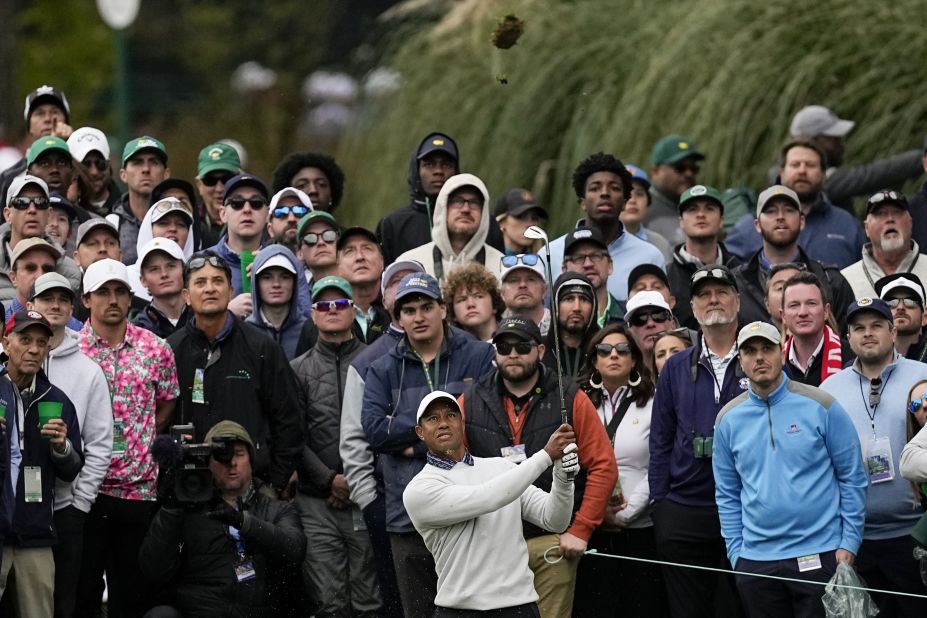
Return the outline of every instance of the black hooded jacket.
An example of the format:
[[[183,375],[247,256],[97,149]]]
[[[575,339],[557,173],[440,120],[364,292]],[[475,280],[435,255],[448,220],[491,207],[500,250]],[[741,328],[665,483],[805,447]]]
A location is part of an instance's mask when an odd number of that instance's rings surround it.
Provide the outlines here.
[[[554,298],[559,299],[561,289],[568,280],[580,280],[584,286],[588,287],[592,295],[592,312],[579,348],[570,348],[564,345],[560,345],[561,365],[565,383],[576,379],[582,372],[584,364],[584,356],[591,338],[599,329],[596,317],[598,315],[596,298],[592,284],[584,275],[575,272],[569,271],[559,275],[554,284]],[[545,340],[546,351],[541,361],[552,370],[556,370],[557,362],[555,349],[559,343],[554,336],[555,329],[552,325]],[[562,325],[558,325],[558,330],[562,329]],[[556,318],[552,315],[552,321]]]

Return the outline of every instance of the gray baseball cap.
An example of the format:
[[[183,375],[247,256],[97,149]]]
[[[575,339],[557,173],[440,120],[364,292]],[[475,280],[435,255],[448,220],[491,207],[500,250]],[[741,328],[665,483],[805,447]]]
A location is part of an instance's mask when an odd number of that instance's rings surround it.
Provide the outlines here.
[[[790,127],[790,136],[795,137],[815,137],[821,135],[835,137],[844,137],[854,128],[855,122],[839,118],[835,113],[828,108],[820,105],[811,105],[803,108],[796,113],[792,120]]]

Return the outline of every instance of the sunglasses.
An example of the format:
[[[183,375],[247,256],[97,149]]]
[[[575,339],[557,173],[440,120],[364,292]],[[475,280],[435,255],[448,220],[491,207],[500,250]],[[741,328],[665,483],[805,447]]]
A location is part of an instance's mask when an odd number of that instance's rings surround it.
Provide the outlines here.
[[[50,202],[48,198],[43,196],[34,197],[22,196],[11,198],[9,205],[17,210],[25,210],[29,208],[30,204],[34,204],[38,210],[45,210],[49,208]]]
[[[333,311],[342,311],[352,307],[354,304],[352,300],[348,299],[334,299],[336,300],[321,301],[313,302],[312,309],[325,313]]]
[[[696,174],[700,172],[700,166],[696,164],[692,163],[681,163],[672,166],[677,173],[682,174],[689,172]]]
[[[207,186],[212,187],[221,182],[224,184],[228,182],[234,175],[230,173],[211,173],[204,176],[201,180],[202,183]]]
[[[159,214],[168,212],[174,210],[181,209],[189,214],[190,212],[190,207],[183,201],[177,198],[170,197],[160,199],[154,206],[155,212]]]
[[[645,325],[649,319],[655,323],[662,324],[671,319],[671,315],[664,310],[660,311],[641,313],[635,313],[628,321],[629,325],[633,327],[640,327]]]
[[[83,164],[88,168],[93,167],[100,171],[105,171],[108,167],[108,162],[101,158],[88,158],[83,161]]]
[[[303,243],[310,247],[314,246],[320,242],[331,243],[335,242],[338,238],[338,232],[331,230],[326,230],[320,234],[311,232],[306,234],[303,239]]]
[[[201,256],[191,259],[186,266],[188,272],[192,272],[201,268],[208,264],[216,268],[219,268],[223,270],[228,270],[228,267],[224,261],[217,256]]]
[[[690,283],[693,284],[705,278],[712,278],[719,279],[724,282],[731,282],[732,278],[728,270],[717,268],[705,268],[707,269],[699,270],[692,275]]]
[[[924,405],[924,402],[927,401],[927,392],[923,396],[908,403],[907,407],[907,411],[912,414],[916,414]]]
[[[882,382],[881,378],[876,378],[871,380],[870,384],[869,401],[869,405],[873,410],[880,404],[881,398],[881,390]]]
[[[496,350],[500,355],[505,356],[511,355],[513,348],[518,355],[525,355],[530,353],[535,346],[535,344],[530,342],[509,342],[501,341],[494,344]]]
[[[502,258],[502,266],[508,268],[514,267],[519,263],[531,267],[536,266],[540,261],[540,257],[535,254],[521,254],[517,255],[507,255]]]
[[[866,204],[870,206],[884,202],[894,202],[904,204],[906,207],[907,203],[906,198],[901,194],[893,190],[887,190],[878,192],[870,197]]]
[[[225,206],[229,207],[236,211],[242,210],[246,204],[250,205],[252,209],[257,210],[264,208],[268,203],[266,199],[262,197],[243,198],[237,197],[239,198],[232,198],[225,201]]]
[[[303,205],[296,205],[292,206],[278,206],[272,211],[272,215],[274,218],[281,219],[285,218],[292,212],[295,216],[300,217],[304,216],[309,212],[309,208]]]
[[[604,358],[610,356],[613,350],[620,356],[625,356],[630,355],[631,351],[630,345],[627,343],[622,343],[612,344],[600,343],[595,346],[595,350],[598,356]]]
[[[901,303],[905,308],[912,309],[917,308],[921,305],[915,299],[907,298],[893,298],[889,299],[885,299],[885,301],[891,309],[897,308]]]

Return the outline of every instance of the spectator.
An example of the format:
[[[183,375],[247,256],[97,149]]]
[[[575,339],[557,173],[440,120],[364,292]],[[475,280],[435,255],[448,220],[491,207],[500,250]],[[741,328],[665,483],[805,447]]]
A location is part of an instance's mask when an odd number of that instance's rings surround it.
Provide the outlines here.
[[[652,185],[649,190],[651,198],[650,209],[644,223],[665,237],[671,244],[675,245],[685,240],[679,225],[677,204],[685,191],[697,184],[700,167],[700,162],[706,158],[689,138],[679,135],[668,135],[655,142],[651,152],[651,177]]]
[[[444,184],[450,177],[459,173],[459,155],[457,146],[453,139],[443,133],[429,133],[419,144],[410,157],[407,177],[411,204],[386,214],[377,225],[376,234],[383,248],[384,261],[388,264],[397,260],[400,255],[435,240],[432,231],[436,200]]]
[[[858,220],[850,213],[833,205],[823,189],[826,178],[825,156],[822,150],[811,141],[795,140],[786,145],[782,150],[781,185],[793,190],[800,200],[800,209],[806,219],[798,242],[810,252],[810,257],[828,265],[844,268],[857,261],[866,239]],[[750,217],[744,216],[737,222],[725,241],[728,249],[743,260],[748,260],[753,253],[761,247],[761,238]]]
[[[281,493],[288,487],[303,442],[295,378],[279,345],[252,324],[235,319],[229,308],[232,292],[232,277],[226,261],[208,249],[193,255],[185,267],[183,296],[193,315],[186,325],[168,338],[177,364],[176,369],[182,395],[172,420],[174,424],[194,424],[196,441],[201,441],[210,428],[222,420],[232,420],[242,425],[253,438],[255,446],[254,474]]]
[[[27,162],[27,173],[40,178],[44,180],[50,192],[66,195],[71,185],[74,174],[73,161],[66,142],[62,138],[49,136],[40,138],[34,142],[27,150],[26,158]]]
[[[489,194],[481,179],[471,174],[458,174],[448,179],[442,186],[435,203],[431,234],[433,241],[402,253],[398,259],[418,261],[425,265],[426,272],[441,281],[454,270],[470,262],[480,263],[493,273],[500,272],[502,253],[486,242],[491,225],[488,206]],[[402,235],[409,235],[407,230]]]
[[[69,248],[73,251],[73,247],[70,241],[72,226],[77,217],[76,211],[74,205],[64,197],[56,193],[49,193],[49,204],[50,208],[49,219],[45,231],[46,235],[63,248],[66,253]]]
[[[744,391],[743,375],[737,362],[737,315],[740,303],[736,280],[725,266],[705,266],[694,272],[690,289],[693,312],[703,331],[694,347],[684,350],[666,361],[657,384],[651,420],[649,480],[650,494],[654,504],[651,512],[660,560],[718,568],[728,568],[715,498],[715,489],[711,466],[711,452],[715,420],[720,409]],[[721,581],[716,573],[665,566],[663,570],[671,616],[738,615],[738,605],[733,596],[732,581],[726,577]]]
[[[927,381],[918,381],[911,389],[908,396],[907,417],[907,430],[906,435],[908,440],[902,451],[899,469],[903,477],[915,484],[921,484],[927,482],[927,432],[923,428],[927,422],[927,409],[924,398],[927,393]],[[915,492],[917,498],[923,503],[923,497]]]
[[[446,305],[450,306],[449,323],[471,333],[477,340],[490,342],[506,307],[499,290],[499,280],[479,264],[468,264],[449,275],[442,287],[442,294]]]
[[[25,309],[34,282],[41,274],[55,272],[56,261],[61,258],[61,254],[57,246],[52,245],[41,238],[34,237],[21,240],[15,247],[11,256],[11,269],[9,273],[10,280],[13,285],[16,294],[12,300],[6,307],[5,321],[9,319],[13,314]],[[80,330],[82,324],[73,318],[68,321],[68,326],[74,330]]]
[[[355,320],[360,328],[360,341],[370,344],[383,333],[390,323],[390,317],[383,307],[380,298],[381,277],[384,270],[384,262],[382,250],[375,234],[362,227],[351,227],[341,233],[336,244],[340,274],[351,283],[355,310]]]
[[[139,230],[136,249],[136,254],[140,255],[143,248],[154,238],[165,238],[171,240],[182,248],[184,258],[188,260],[194,251],[195,241],[192,233],[193,223],[193,214],[189,205],[175,197],[165,197],[153,204],[146,214]],[[128,266],[133,295],[146,300],[151,300],[150,295],[140,280],[141,261],[137,261]]]
[[[57,244],[48,236],[46,230],[49,214],[49,196],[47,185],[39,178],[29,175],[16,177],[9,186],[4,211],[5,224],[0,225],[0,300],[7,301],[14,299],[15,293],[12,283],[9,279],[9,271],[12,265],[11,253],[21,240],[27,238],[43,238],[53,246]],[[72,283],[72,289],[80,289],[80,273],[72,259],[62,256],[60,247],[56,247],[60,253],[55,264],[55,270],[66,277]]]
[[[501,295],[506,308],[503,317],[522,317],[530,320],[537,324],[543,337],[547,337],[550,326],[551,312],[544,305],[547,288],[547,276],[542,259],[536,254],[523,254],[503,256],[501,274]]]
[[[667,239],[660,234],[642,225],[643,220],[647,217],[652,198],[649,192],[651,184],[646,172],[637,166],[628,163],[626,167],[632,178],[632,189],[619,218],[627,231],[657,247],[663,255],[668,264],[672,259],[672,247]]]
[[[503,237],[504,255],[513,255],[529,253],[538,253],[544,244],[541,240],[528,240],[524,235],[525,230],[532,225],[543,227],[549,216],[547,210],[542,207],[533,195],[526,189],[514,188],[506,192],[497,202],[495,212],[495,217]]]
[[[152,189],[151,198],[151,204],[153,205],[165,198],[174,198],[180,201],[183,207],[192,217],[194,221],[193,225],[189,226],[189,235],[193,240],[192,244],[184,243],[180,245],[185,251],[189,246],[191,255],[193,251],[200,250],[203,245],[201,230],[198,224],[196,212],[197,200],[194,186],[185,180],[177,178],[169,178],[159,183]],[[169,230],[166,226],[165,232]],[[140,232],[144,231],[144,227]]]
[[[184,301],[182,294],[185,257],[177,243],[168,238],[153,238],[139,251],[140,282],[152,298],[143,311],[139,312],[132,321],[135,325],[150,331],[162,338],[166,338],[185,326],[191,315],[189,308]]]
[[[673,309],[680,324],[688,328],[697,329],[698,325],[692,313],[691,300],[688,295],[689,283],[692,275],[697,269],[707,265],[723,265],[732,271],[741,263],[720,240],[724,219],[724,203],[721,194],[713,187],[705,185],[695,185],[686,190],[679,198],[678,215],[679,226],[684,236],[683,242],[675,247],[672,261],[666,266],[670,289],[676,297],[677,302]]]
[[[650,263],[663,267],[665,261],[658,249],[633,235],[625,232],[619,218],[632,189],[631,176],[622,163],[610,154],[596,153],[581,162],[574,172],[572,181],[574,191],[580,203],[580,208],[586,217],[576,222],[576,227],[586,227],[598,229],[611,257],[615,270],[608,280],[608,291],[619,301],[626,301],[628,294],[626,287],[627,275],[637,264]],[[554,273],[562,271],[566,235],[550,243],[551,267]]]
[[[301,266],[295,256],[284,245],[271,245],[260,252],[253,263],[251,287],[253,314],[245,321],[266,334],[280,346],[289,361],[295,358],[298,340],[306,318],[300,311],[297,290],[297,282],[304,278]]]
[[[927,247],[927,182],[925,182],[918,191],[914,193],[908,198],[909,206],[912,218],[912,238],[917,242],[919,247]],[[921,169],[919,173],[927,172],[927,137],[925,137],[924,146],[920,154],[920,161]]]
[[[267,233],[273,243],[281,244],[295,254],[299,248],[297,234],[299,221],[314,208],[308,196],[298,189],[287,187],[275,193],[271,200],[269,210],[269,217],[267,225]]]
[[[297,236],[300,240],[299,250],[298,254],[305,268],[307,279],[307,284],[311,287],[315,281],[331,275],[339,275],[338,258],[336,242],[340,236],[340,229],[335,219],[330,213],[319,210],[312,210],[300,220],[297,230]]]
[[[216,142],[206,146],[199,152],[195,182],[202,204],[198,214],[199,232],[203,247],[211,247],[218,243],[223,235],[224,223],[221,212],[226,196],[226,185],[233,177],[242,173],[240,156],[236,149],[224,142]]]
[[[175,609],[159,606],[150,613],[154,616],[183,616],[187,618],[246,615],[280,615],[283,576],[301,562],[306,546],[295,507],[261,492],[262,482],[253,476],[252,462],[255,458],[256,447],[247,431],[239,424],[223,420],[209,431],[204,440],[211,446],[209,465],[218,496],[208,505],[186,506],[168,498],[155,516],[138,552],[138,560],[146,577],[157,585],[171,585],[175,590]],[[169,488],[159,488],[161,494],[170,494]]]
[[[677,328],[678,324],[665,298],[659,292],[651,291],[643,291],[634,295],[628,302],[625,318],[627,326],[627,333],[633,340],[636,346],[640,350],[645,367],[650,368],[654,366],[654,345],[661,334]]]
[[[565,236],[562,271],[572,271],[584,275],[594,287],[597,311],[594,316],[599,328],[623,318],[624,312],[621,305],[608,290],[609,277],[613,274],[614,264],[600,233],[597,228],[576,227]]]
[[[528,548],[521,537],[522,519],[553,530],[563,530],[569,524],[573,493],[573,474],[580,470],[576,452],[565,453],[576,436],[568,425],[562,425],[549,439],[546,446],[520,465],[496,457],[475,459],[465,447],[464,424],[459,404],[450,394],[436,390],[425,398],[418,408],[416,432],[428,448],[426,466],[407,486],[403,500],[417,529],[434,557],[439,572],[435,616],[454,616],[490,613],[509,616],[538,616],[537,594],[528,565]],[[545,492],[532,484],[554,461],[550,493]]]
[[[292,153],[284,157],[274,170],[272,180],[272,191],[278,192],[287,187],[292,187],[305,193],[311,201],[314,208],[327,212],[333,212],[339,205],[343,195],[345,180],[344,173],[332,157],[319,153],[308,152],[304,153]]]
[[[923,594],[918,565],[910,556],[914,546],[910,533],[924,511],[922,504],[912,503],[911,486],[899,474],[897,467],[905,441],[905,422],[902,415],[893,413],[905,408],[908,390],[917,381],[927,379],[927,365],[901,357],[895,350],[893,316],[889,307],[883,300],[864,297],[854,302],[847,311],[849,344],[858,358],[852,365],[824,381],[820,387],[837,399],[850,415],[861,442],[866,445],[863,450],[864,462],[869,481],[863,537],[855,565],[860,576],[873,588],[918,594]],[[880,610],[887,615],[918,616],[927,611],[927,600],[871,593]]]
[[[134,264],[137,259],[137,243],[140,227],[151,205],[150,196],[154,187],[172,174],[167,166],[168,159],[165,147],[159,140],[148,136],[142,136],[129,141],[124,148],[122,155],[122,167],[120,171],[120,178],[126,185],[128,190],[113,209],[113,213],[118,217],[119,243],[123,253],[122,261],[126,264]]]
[[[126,266],[114,259],[106,258],[92,263],[84,273],[83,302],[91,315],[79,334],[80,351],[101,367],[109,386],[113,415],[112,455],[108,470],[86,521],[75,614],[92,617],[99,610],[104,589],[103,575],[106,571],[107,608],[116,615],[142,615],[151,605],[151,592],[142,576],[137,559],[137,548],[144,538],[155,504],[156,465],[149,449],[157,432],[166,430],[179,393],[172,351],[161,338],[128,322],[131,297]]]
[[[386,528],[389,533],[402,602],[407,618],[432,615],[437,582],[433,559],[413,525],[402,504],[402,494],[408,481],[424,466],[424,448],[414,432],[418,404],[427,393],[439,389],[456,395],[462,392],[467,382],[478,379],[491,369],[492,347],[448,327],[445,320],[446,311],[436,279],[424,273],[414,273],[404,277],[397,292],[393,312],[405,334],[402,340],[368,368],[365,377],[362,411],[362,423],[371,448],[378,454],[386,489]]]
[[[671,330],[665,331],[658,336],[654,344],[654,373],[655,379],[659,377],[666,363],[671,357],[693,345],[689,329],[684,328]]]
[[[550,329],[545,342],[545,352],[542,356],[542,361],[551,371],[556,371],[558,364],[558,347],[560,369],[565,379],[571,381],[577,378],[584,368],[584,356],[589,340],[599,329],[595,319],[597,305],[593,286],[589,279],[578,273],[569,271],[560,275],[554,283],[554,297],[557,304],[557,312],[555,318],[558,322],[558,330]]]
[[[741,322],[768,321],[770,317],[765,306],[765,288],[768,282],[769,270],[773,265],[786,262],[804,264],[807,270],[817,276],[824,286],[827,301],[834,310],[838,325],[844,326],[846,307],[853,301],[852,289],[837,269],[826,265],[810,257],[799,242],[799,235],[805,220],[799,196],[790,188],[775,184],[760,194],[756,210],[755,229],[762,234],[762,246],[749,260],[734,271],[741,293]]]
[[[29,138],[33,140],[47,136],[54,136],[67,140],[72,132],[72,128],[69,124],[70,106],[64,93],[53,86],[43,85],[28,93],[25,99],[24,120]],[[0,174],[0,198],[5,205],[8,198],[8,190],[14,178],[22,176],[27,168],[27,159],[24,157]]]
[[[910,207],[906,199],[901,193],[891,190],[884,190],[872,195],[867,202],[864,229],[869,241],[862,249],[862,259],[844,268],[841,273],[848,281],[856,298],[875,295],[874,282],[884,276],[899,273],[910,273],[920,277],[927,277],[927,255],[921,260],[922,254],[919,246],[912,238],[912,220]]]
[[[875,282],[875,288],[880,298],[886,302],[892,311],[895,330],[895,349],[906,358],[923,362],[927,359],[927,337],[924,333],[924,327],[927,322],[925,315],[925,293],[923,285],[916,275],[908,273],[897,273],[882,278]]]
[[[790,335],[783,348],[785,358],[784,371],[788,377],[796,382],[816,387],[854,360],[855,356],[851,348],[840,336],[832,317],[830,306],[826,299],[824,287],[815,275],[806,271],[799,271],[784,282],[781,294],[781,307],[782,323]]]
[[[841,561],[852,566],[862,540],[867,480],[854,425],[838,401],[821,390],[793,383],[783,374],[780,332],[769,323],[755,322],[742,327],[738,336],[739,363],[749,380],[749,391],[728,403],[718,415],[712,459],[718,508],[729,561],[740,573],[735,578],[748,616],[825,616],[822,586],[796,584],[795,579],[823,584],[829,581]],[[792,581],[762,579],[749,574],[771,575]],[[782,419],[773,425],[771,418]]]
[[[4,538],[2,569],[0,573],[0,596],[9,591],[15,598],[16,616],[52,616],[55,567],[52,548],[58,541],[53,514],[56,481],[72,482],[83,467],[82,441],[74,407],[63,391],[52,385],[42,369],[48,354],[48,343],[53,333],[48,321],[37,311],[24,310],[17,313],[7,322],[2,343],[5,363],[4,377],[11,382],[18,395],[5,403],[14,410],[17,427],[22,433],[19,437],[22,460],[16,475],[17,482],[11,529]],[[57,408],[57,412],[43,423],[45,407]],[[10,573],[16,583],[8,589]]]
[[[86,170],[88,181],[87,191],[80,194],[76,204],[85,211],[88,217],[92,215],[103,217],[110,213],[123,195],[112,177],[112,167],[110,161],[110,149],[107,137],[100,129],[89,127],[82,127],[75,130],[67,140],[67,144],[74,161]]]
[[[561,409],[557,372],[541,365],[545,350],[539,330],[534,323],[523,318],[510,318],[503,321],[493,338],[496,368],[476,382],[460,399],[466,422],[466,437],[471,453],[478,457],[503,457],[514,463],[522,462],[544,448],[552,432],[562,425],[564,414],[576,434],[576,441],[581,457],[582,470],[576,480],[573,523],[563,534],[527,523],[524,530],[528,546],[529,566],[533,572],[542,616],[571,616],[576,582],[576,569],[595,527],[602,521],[607,501],[615,486],[617,475],[612,450],[603,426],[596,417],[595,407],[573,382],[563,382],[564,408]],[[545,554],[554,546],[565,560],[552,564],[545,561]],[[534,483],[545,492],[551,489],[551,476],[545,472]]]
[[[296,501],[307,543],[307,551],[303,566],[303,581],[306,590],[319,605],[317,614],[325,616],[347,615],[372,618],[380,614],[380,597],[377,589],[370,539],[366,531],[354,523],[363,517],[359,506],[351,502],[349,486],[339,452],[341,417],[346,379],[350,364],[366,346],[352,335],[353,316],[350,284],[342,278],[331,276],[319,280],[313,289],[314,304],[312,318],[318,330],[318,342],[309,351],[290,362],[298,382],[300,409],[304,411],[307,442],[303,447],[298,466],[299,483]]]
[[[784,262],[772,266],[769,271],[764,301],[764,305],[770,317],[770,321],[783,333],[788,334],[784,329],[784,325],[782,321],[782,291],[787,280],[798,273],[806,271],[806,265],[798,263]]]
[[[629,274],[628,279],[629,300],[638,293],[644,291],[652,291],[660,293],[672,311],[676,310],[677,304],[675,296],[670,288],[667,274],[661,267],[648,263],[637,265]]]
[[[620,477],[612,491],[605,510],[605,518],[589,540],[589,547],[601,552],[654,560],[658,559],[650,512],[650,497],[647,473],[649,462],[649,436],[654,380],[641,352],[622,324],[612,324],[597,333],[590,341],[585,371],[580,380],[581,387],[593,404],[610,441]],[[656,564],[620,561],[617,566],[604,561],[582,560],[579,566],[573,612],[577,615],[648,617],[666,616],[667,612],[660,569]]]
[[[110,465],[113,440],[113,414],[106,379],[100,367],[80,351],[76,334],[66,328],[74,301],[74,293],[67,279],[56,273],[47,273],[36,279],[26,309],[37,311],[45,316],[52,330],[45,373],[73,404],[83,446],[84,464],[77,477],[72,482],[56,481],[54,522],[58,542],[53,547],[55,566],[54,591],[55,617],[70,617],[74,610],[84,539],[83,529],[89,512]]]

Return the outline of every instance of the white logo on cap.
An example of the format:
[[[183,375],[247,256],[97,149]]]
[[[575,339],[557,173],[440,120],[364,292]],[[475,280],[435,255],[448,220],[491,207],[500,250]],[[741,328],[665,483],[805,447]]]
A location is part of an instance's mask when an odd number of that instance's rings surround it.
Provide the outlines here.
[[[157,147],[157,145],[153,140],[147,139],[142,139],[137,143],[137,147]]]
[[[869,297],[865,297],[863,298],[858,299],[857,304],[859,306],[867,306],[871,304],[872,304],[873,300]]]
[[[42,85],[42,86],[36,89],[36,95],[50,94],[54,93],[54,88],[50,86],[46,85]]]
[[[693,187],[689,190],[690,196],[701,196],[707,194],[707,188],[702,185],[697,185]]]
[[[578,230],[573,233],[573,237],[576,239],[581,239],[588,238],[592,236],[592,230]]]
[[[43,315],[36,311],[28,311],[27,314],[28,317],[34,319],[43,319]]]
[[[210,158],[214,159],[218,159],[222,154],[223,153],[222,149],[217,147],[210,150],[207,154]]]

